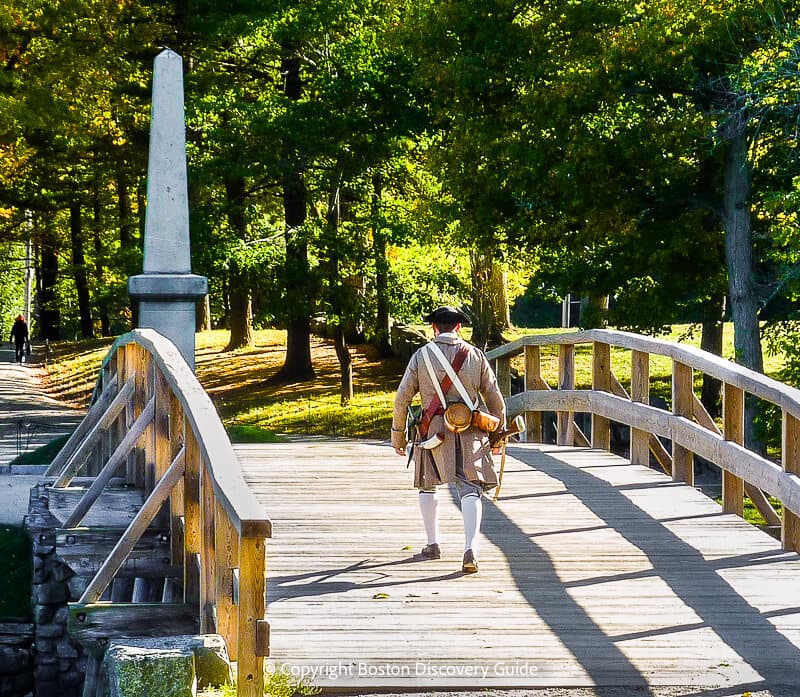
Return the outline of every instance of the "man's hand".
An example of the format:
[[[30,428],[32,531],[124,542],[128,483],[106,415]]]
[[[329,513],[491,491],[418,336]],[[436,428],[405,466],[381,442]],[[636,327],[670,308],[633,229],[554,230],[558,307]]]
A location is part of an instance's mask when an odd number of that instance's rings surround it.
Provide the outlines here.
[[[395,450],[396,454],[400,456],[404,456],[406,454],[406,450],[405,447],[397,447],[393,450]]]
[[[498,444],[498,445],[492,447],[491,450],[492,455],[500,455],[502,451],[502,444]]]

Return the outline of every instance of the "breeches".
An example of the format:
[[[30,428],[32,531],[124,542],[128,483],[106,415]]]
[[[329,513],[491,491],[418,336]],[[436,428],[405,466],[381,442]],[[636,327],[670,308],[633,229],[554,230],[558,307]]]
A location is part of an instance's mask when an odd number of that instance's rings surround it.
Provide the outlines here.
[[[463,498],[468,495],[474,495],[480,497],[483,490],[481,486],[468,480],[464,475],[463,462],[459,441],[457,439],[456,458],[456,474],[455,485],[459,498]],[[418,490],[421,492],[427,492],[431,493],[436,491],[436,486],[425,488]]]

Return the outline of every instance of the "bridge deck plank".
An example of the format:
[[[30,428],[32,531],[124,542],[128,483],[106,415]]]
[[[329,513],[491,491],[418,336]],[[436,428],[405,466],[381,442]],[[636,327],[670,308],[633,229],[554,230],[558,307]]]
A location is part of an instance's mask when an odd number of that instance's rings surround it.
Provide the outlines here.
[[[441,490],[440,507],[443,559],[432,562],[413,558],[424,542],[411,475],[385,444],[311,440],[305,443],[236,446],[246,479],[272,519],[274,534],[267,547],[268,597],[272,661],[309,674],[311,681],[325,688],[363,688],[628,685],[741,686],[787,684],[800,689],[800,556],[782,551],[776,540],[732,515],[699,492],[653,471],[600,451],[520,444],[510,448],[500,502],[485,501],[478,575],[461,575],[462,523],[452,492]]]

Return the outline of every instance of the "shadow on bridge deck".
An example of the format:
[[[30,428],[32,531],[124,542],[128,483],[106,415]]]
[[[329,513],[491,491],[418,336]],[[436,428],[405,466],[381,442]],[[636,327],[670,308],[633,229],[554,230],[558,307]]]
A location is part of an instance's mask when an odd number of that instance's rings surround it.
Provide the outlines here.
[[[454,496],[441,498],[443,560],[424,563],[413,556],[423,540],[411,478],[391,449],[377,443],[319,442],[237,447],[248,480],[274,520],[274,538],[268,545],[268,614],[272,627],[272,653],[275,663],[327,689],[479,689],[496,687],[599,686],[628,687],[638,695],[652,695],[662,685],[695,686],[686,693],[713,697],[770,687],[774,694],[800,695],[800,608],[796,591],[800,570],[799,556],[781,551],[777,541],[733,516],[722,514],[718,505],[695,490],[604,452],[529,445],[511,447],[501,501],[485,503],[480,573],[473,577],[460,574],[461,524]]]
[[[514,449],[517,461],[561,484],[569,496],[576,497],[581,508],[601,521],[598,526],[527,534],[504,510],[504,505],[485,508],[485,527],[488,537],[502,549],[510,547],[516,551],[507,557],[511,574],[525,598],[571,652],[596,684],[663,683],[656,670],[638,669],[636,644],[657,649],[676,679],[683,673],[698,682],[705,676],[740,681],[739,689],[790,684],[787,695],[800,692],[800,650],[769,618],[794,616],[792,636],[795,642],[800,638],[800,607],[790,591],[800,571],[797,555],[783,552],[772,538],[720,511],[718,506],[685,485],[672,483],[656,472],[642,471],[637,474],[653,481],[621,483],[618,475],[638,468],[617,459],[605,464],[595,464],[595,458],[612,459],[604,453],[588,450],[565,453],[564,448]],[[593,542],[590,536],[607,529],[647,558],[651,568],[566,579],[559,571],[562,559],[554,545],[543,546],[537,539],[549,535],[584,535],[587,559],[616,554],[613,547]],[[604,630],[605,616],[616,611],[628,615],[629,631],[617,632]],[[529,541],[529,553],[521,555],[513,538]],[[533,559],[541,582],[529,584]],[[598,620],[593,619],[598,598],[603,603]],[[680,511],[714,508],[710,511],[680,515]],[[748,551],[736,555],[737,538]],[[746,571],[756,566],[763,567],[758,575]],[[758,605],[776,608],[760,612]]]

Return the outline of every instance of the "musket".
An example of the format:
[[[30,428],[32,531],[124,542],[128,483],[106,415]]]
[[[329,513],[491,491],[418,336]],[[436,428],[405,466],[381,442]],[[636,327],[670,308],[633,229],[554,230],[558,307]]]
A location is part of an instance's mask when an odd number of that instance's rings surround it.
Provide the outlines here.
[[[506,428],[490,434],[490,443],[494,446],[498,443],[502,443],[501,458],[501,463],[498,475],[498,483],[493,497],[493,501],[497,501],[500,493],[506,460],[506,451],[508,439],[513,436],[526,431],[526,426],[524,416],[520,414],[516,416]]]

